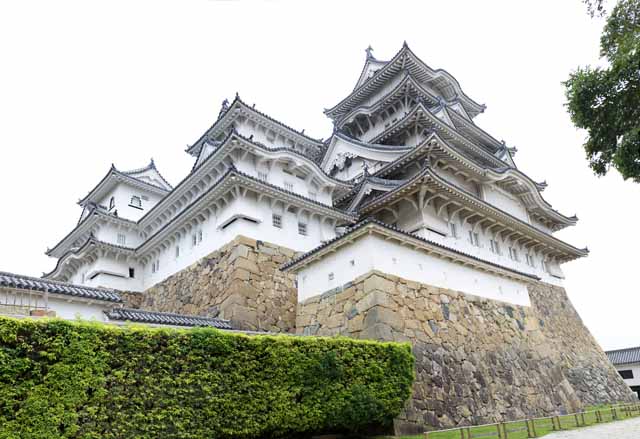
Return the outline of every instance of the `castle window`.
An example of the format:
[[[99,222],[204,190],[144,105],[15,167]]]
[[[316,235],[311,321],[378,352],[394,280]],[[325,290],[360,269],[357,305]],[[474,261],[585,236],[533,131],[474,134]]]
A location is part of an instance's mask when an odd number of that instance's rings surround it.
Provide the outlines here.
[[[179,258],[180,254],[180,248],[181,247],[177,246],[175,248],[175,255],[176,259]]]
[[[196,233],[193,233],[192,236],[192,247],[195,247],[197,244],[197,237]]]
[[[496,254],[501,255],[500,248],[498,241],[492,239],[490,242],[491,246],[491,251]]]
[[[620,370],[618,372],[623,379],[632,379],[634,378],[633,371],[631,370]]]
[[[113,209],[115,206],[115,197],[112,196],[110,199],[109,204],[109,210]]]
[[[120,232],[117,236],[117,243],[120,245],[125,245],[126,243],[126,235],[124,234],[120,234]]]
[[[509,247],[509,250],[510,258],[515,261],[519,261],[518,256],[517,250],[513,247]]]
[[[285,180],[284,184],[284,188],[289,191],[293,191],[293,184],[290,182],[286,182]]]
[[[528,254],[526,256],[527,265],[532,266],[530,267],[535,267],[535,260],[532,255]]]
[[[457,227],[457,226],[455,223],[451,222],[449,223],[450,229],[450,233],[453,238],[458,238]]]
[[[355,266],[355,260],[350,260],[350,264],[352,267]]]
[[[201,229],[199,230],[198,231],[198,243],[202,242],[203,237],[203,233]]]
[[[298,233],[301,235],[306,236],[307,234],[307,224],[298,222]]]
[[[258,172],[258,179],[266,182],[267,180],[267,173],[265,172]]]
[[[280,228],[282,228],[282,216],[277,214],[272,214],[272,223],[273,227]]]
[[[142,209],[142,201],[140,197],[138,196],[132,196],[131,199],[129,206],[130,204],[130,206],[135,208]]]
[[[129,269],[129,278],[135,278],[135,269],[131,267]]]
[[[332,272],[328,274],[328,279],[329,281],[333,281],[335,276],[334,277],[334,273]]]
[[[479,237],[478,233],[475,233],[470,230],[468,233],[469,233],[469,242],[473,245],[477,247],[479,247]]]

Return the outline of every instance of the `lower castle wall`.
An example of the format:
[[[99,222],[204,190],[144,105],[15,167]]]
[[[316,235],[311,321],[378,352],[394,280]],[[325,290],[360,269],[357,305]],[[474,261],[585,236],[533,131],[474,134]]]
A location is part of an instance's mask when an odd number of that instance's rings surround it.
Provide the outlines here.
[[[228,319],[239,329],[279,332],[286,332],[294,330],[297,298],[295,283],[295,275],[281,272],[278,267],[295,256],[295,252],[289,249],[237,235],[232,241],[188,267],[160,282],[142,293],[123,294],[127,306],[148,310],[206,316]]]
[[[534,281],[528,286],[532,307],[518,306],[406,280],[376,271],[371,271],[348,284],[298,304],[297,333],[313,335],[343,335],[351,337],[411,342],[416,359],[416,379],[412,398],[396,423],[397,433],[415,433],[423,431],[423,426],[446,427],[517,419],[575,410],[589,404],[630,400],[633,396],[576,313],[563,288]]]
[[[150,310],[219,317],[231,320],[239,329],[293,332],[309,335],[342,335],[357,338],[411,342],[416,359],[416,379],[412,398],[396,423],[397,433],[416,433],[428,428],[485,423],[572,411],[591,404],[632,400],[633,394],[617,373],[574,309],[563,288],[540,282],[527,284],[531,306],[521,306],[420,283],[372,270],[345,285],[298,303],[295,276],[279,270],[280,265],[294,257],[294,251],[268,243],[239,236],[228,244],[142,293],[122,294],[128,306]]]

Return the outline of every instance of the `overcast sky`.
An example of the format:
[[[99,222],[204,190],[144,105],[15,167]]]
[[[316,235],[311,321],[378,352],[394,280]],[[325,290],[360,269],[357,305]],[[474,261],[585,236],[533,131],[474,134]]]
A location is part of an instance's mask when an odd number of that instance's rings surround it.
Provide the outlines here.
[[[193,160],[183,151],[215,121],[223,98],[232,99],[237,90],[247,103],[292,126],[316,137],[329,137],[332,125],[321,111],[334,105],[352,89],[365,59],[364,49],[371,44],[378,59],[390,59],[405,41],[430,67],[446,69],[457,78],[466,94],[489,107],[475,122],[497,138],[517,147],[516,165],[535,180],[549,182],[544,195],[561,213],[579,215],[579,224],[557,234],[560,238],[591,251],[589,257],[564,265],[568,294],[589,328],[605,349],[640,345],[637,326],[640,303],[638,287],[640,235],[638,228],[640,185],[624,181],[614,172],[602,179],[591,175],[581,147],[585,134],[574,129],[563,105],[565,100],[561,83],[577,65],[598,64],[598,41],[603,21],[590,19],[581,0],[527,1],[301,1],[26,1],[0,3],[0,270],[40,276],[56,263],[43,254],[75,226],[81,211],[76,203],[106,174],[112,162],[121,170],[145,166],[152,156],[164,176],[175,185],[187,174]]]

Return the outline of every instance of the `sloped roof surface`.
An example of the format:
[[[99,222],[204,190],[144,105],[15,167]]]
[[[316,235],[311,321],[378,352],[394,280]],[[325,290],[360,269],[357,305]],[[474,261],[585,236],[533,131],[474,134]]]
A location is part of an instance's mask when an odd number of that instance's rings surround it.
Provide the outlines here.
[[[616,350],[608,351],[605,352],[610,361],[615,365],[621,364],[625,364],[634,363],[640,362],[640,347],[631,347],[633,348],[628,348]]]
[[[69,283],[36,278],[5,272],[0,272],[0,287],[6,287],[27,290],[31,290],[71,296],[87,299],[100,300],[119,303],[123,301],[120,296],[115,290],[102,289],[76,285]]]
[[[105,313],[110,320],[121,321],[126,321],[153,324],[159,324],[190,327],[213,327],[219,329],[234,329],[228,320],[170,313],[148,311],[142,310],[123,308],[116,308]]]

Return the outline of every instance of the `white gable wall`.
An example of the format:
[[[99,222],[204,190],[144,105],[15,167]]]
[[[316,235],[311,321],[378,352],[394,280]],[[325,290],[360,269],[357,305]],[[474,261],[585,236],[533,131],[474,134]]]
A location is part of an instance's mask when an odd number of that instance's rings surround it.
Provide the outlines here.
[[[114,187],[99,203],[109,209],[110,201],[111,197],[114,197],[115,207],[110,212],[117,210],[119,216],[133,221],[137,221],[156,205],[163,197],[149,191],[125,184],[121,182]],[[148,200],[142,200],[142,209],[140,209],[130,206],[132,196],[146,196]]]
[[[375,235],[367,235],[331,254],[300,269],[298,273],[298,297],[300,301],[345,284],[373,269],[414,281],[438,287],[451,289],[465,293],[525,306],[530,305],[526,283],[470,268],[385,239]]]

